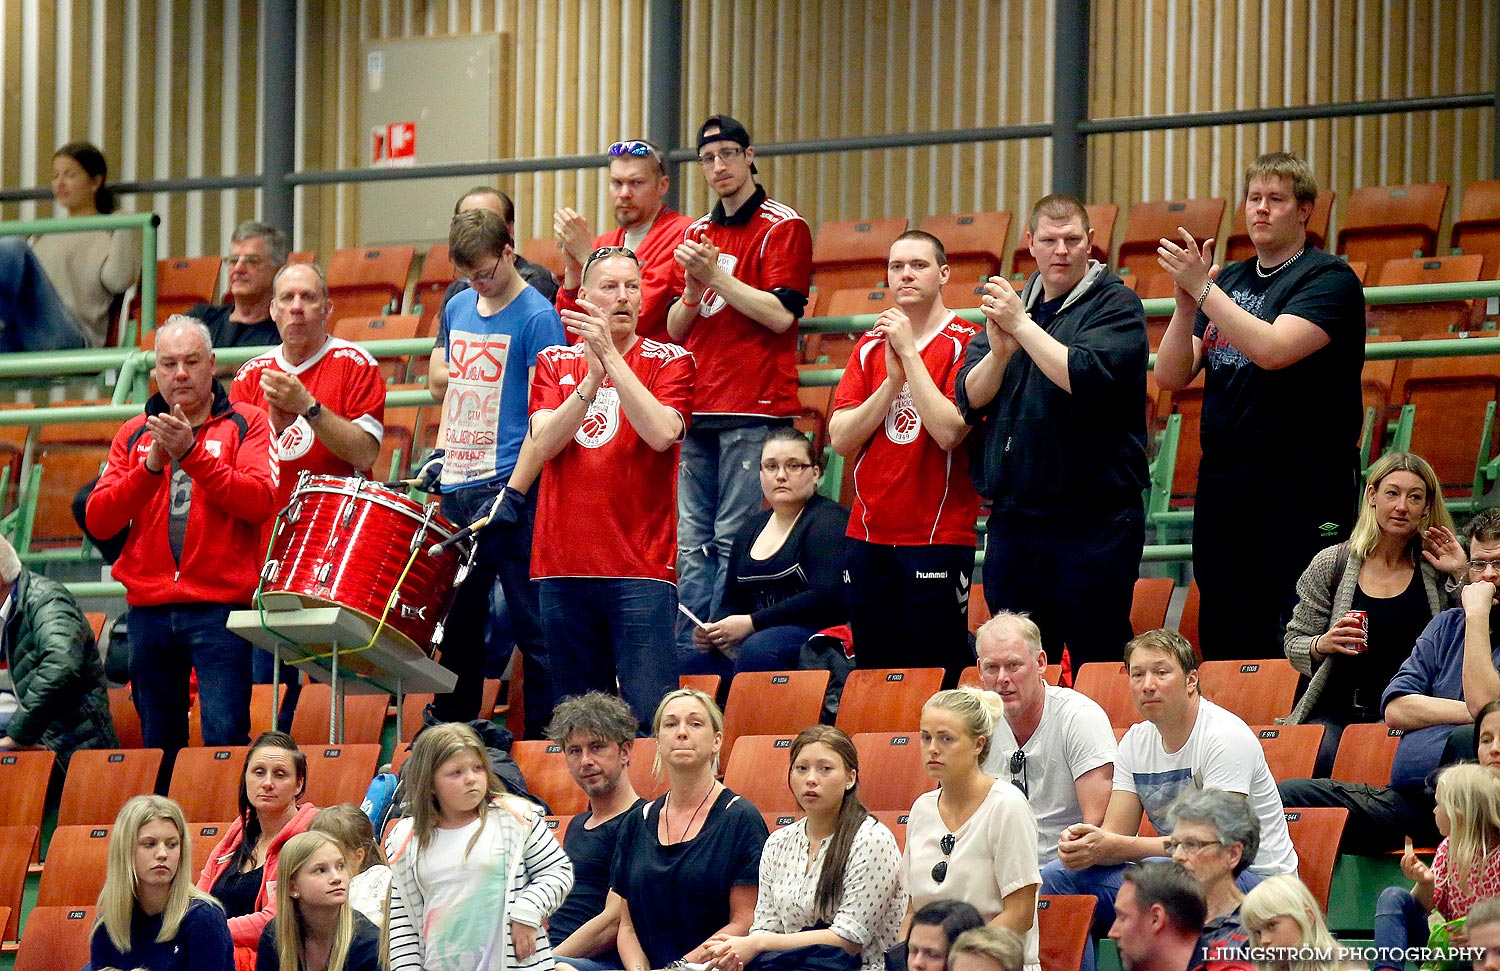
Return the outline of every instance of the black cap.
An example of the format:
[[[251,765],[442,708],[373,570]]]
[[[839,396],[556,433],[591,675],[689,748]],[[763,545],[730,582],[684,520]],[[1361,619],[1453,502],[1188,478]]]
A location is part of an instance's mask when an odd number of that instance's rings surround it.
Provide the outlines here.
[[[714,141],[727,140],[737,143],[743,148],[751,148],[751,141],[749,133],[745,126],[735,119],[725,114],[711,115],[700,127],[696,146],[701,150],[704,145]],[[758,174],[756,167],[752,161],[751,168],[752,174]],[[712,129],[718,130],[710,136],[705,133]]]

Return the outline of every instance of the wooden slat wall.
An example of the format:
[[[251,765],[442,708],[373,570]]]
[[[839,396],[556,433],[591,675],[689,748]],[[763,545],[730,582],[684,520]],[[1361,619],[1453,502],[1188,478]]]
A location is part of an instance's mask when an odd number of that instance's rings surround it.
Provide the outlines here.
[[[1045,121],[1051,117],[1052,3],[1039,0],[695,0],[683,3],[683,142],[709,112],[725,111],[745,121],[759,142]],[[46,185],[52,148],[75,136],[103,146],[117,179],[253,172],[260,164],[261,0],[0,0],[0,185]],[[1493,0],[1222,0],[1094,0],[1090,113],[1094,117],[1451,93],[1477,89],[1497,76],[1491,38],[1500,25]],[[326,0],[301,6],[300,167],[354,167],[366,148],[356,108],[359,40],[501,31],[509,37],[505,147],[516,156],[586,153],[646,129],[647,0]],[[1094,137],[1089,142],[1090,197],[1118,202],[1211,195],[1237,199],[1242,166],[1259,151],[1286,146],[1308,155],[1320,180],[1345,198],[1355,186],[1444,179],[1454,187],[1450,219],[1466,181],[1487,176],[1494,136],[1489,110]],[[1050,188],[1050,143],[1037,141],[761,159],[761,177],[773,195],[799,208],[810,221],[903,215],[915,224],[926,214],[1003,207],[1019,211]],[[223,252],[234,224],[258,211],[255,191],[126,198],[125,209],[153,207],[162,215],[165,253]],[[499,183],[517,199],[521,238],[549,237],[553,209],[572,204],[602,223],[610,212],[602,171],[507,177]],[[300,190],[297,247],[324,253],[359,242],[357,194],[350,186]],[[702,213],[711,201],[695,164],[677,170],[685,211]],[[0,206],[0,218],[51,214],[50,204]]]

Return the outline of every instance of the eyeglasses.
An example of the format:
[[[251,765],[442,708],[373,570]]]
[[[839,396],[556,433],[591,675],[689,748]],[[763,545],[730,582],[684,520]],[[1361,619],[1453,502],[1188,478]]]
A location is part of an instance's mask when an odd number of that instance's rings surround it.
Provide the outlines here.
[[[270,262],[268,257],[258,254],[243,254],[241,255],[229,254],[223,257],[224,262],[232,267],[240,263],[243,263],[253,269],[266,264]]]
[[[583,266],[582,275],[586,277],[592,264],[602,259],[618,256],[623,256],[629,258],[639,266],[639,259],[633,250],[624,246],[603,246],[590,253]]]
[[[1468,573],[1473,577],[1478,577],[1482,575],[1492,568],[1500,570],[1500,560],[1483,560],[1471,559],[1467,565]]]
[[[945,881],[948,870],[948,861],[944,859],[937,862],[932,869],[931,876],[934,881],[940,884]],[[956,844],[956,836],[950,832],[940,840],[939,846],[945,857],[952,853]]]
[[[494,278],[503,259],[503,256],[497,258],[495,263],[487,273],[480,274],[478,273],[470,274],[461,278],[470,283],[486,283],[490,281]]]
[[[1168,856],[1173,854],[1180,848],[1188,855],[1195,855],[1210,846],[1217,846],[1224,845],[1219,841],[1205,841],[1193,839],[1180,840],[1169,838],[1164,841]]]
[[[1026,756],[1023,750],[1018,748],[1012,754],[1009,761],[1009,770],[1012,784],[1022,791],[1023,795],[1029,800],[1029,788],[1025,774]]]
[[[697,157],[699,164],[705,167],[711,167],[717,160],[727,164],[744,153],[745,149],[741,147],[729,147],[714,153],[705,153]]]
[[[790,460],[783,463],[778,463],[774,461],[764,461],[759,465],[762,472],[771,475],[775,475],[783,469],[790,475],[795,475],[813,467],[811,464],[795,460]]]

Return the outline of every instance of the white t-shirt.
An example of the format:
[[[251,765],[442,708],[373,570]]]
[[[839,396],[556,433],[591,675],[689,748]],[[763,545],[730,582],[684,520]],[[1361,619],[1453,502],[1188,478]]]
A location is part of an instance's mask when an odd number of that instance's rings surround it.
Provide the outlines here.
[[[437,971],[461,967],[489,967],[491,961],[499,963],[493,953],[496,936],[493,930],[505,913],[506,872],[511,860],[498,867],[485,858],[484,853],[465,854],[480,823],[479,818],[459,829],[435,829],[431,842],[417,860],[416,874],[425,898],[425,922],[421,930],[425,951],[424,970]]]
[[[906,845],[902,861],[914,911],[937,899],[958,899],[972,904],[988,922],[1003,911],[1004,896],[1030,885],[1040,886],[1039,864],[1029,849],[1036,844],[1036,820],[1023,795],[1008,781],[996,780],[978,810],[955,832],[952,853],[943,854],[940,843],[949,832],[938,811],[939,790],[922,794],[913,806],[908,822]],[[1035,917],[1025,937],[1025,964],[1027,971],[1040,971],[1037,926]],[[936,864],[944,859],[949,863],[944,880],[940,883],[931,876]]]
[[[1071,689],[1047,685],[1042,717],[1033,735],[1021,749],[1025,755],[1024,772],[1027,796],[1037,820],[1039,862],[1044,865],[1057,857],[1057,843],[1064,829],[1083,820],[1074,780],[1087,772],[1114,762],[1117,747],[1114,733],[1104,709],[1086,695]],[[1010,760],[1018,745],[1008,725],[1003,721],[999,724],[984,771],[1004,781],[1016,781],[1010,771]]]
[[[390,867],[382,864],[374,864],[351,879],[349,885],[348,902],[353,909],[362,914],[378,928],[384,928],[386,923],[385,903],[388,896],[392,873]]]
[[[1283,804],[1258,739],[1240,717],[1200,697],[1197,718],[1187,742],[1175,753],[1166,753],[1158,727],[1145,721],[1133,725],[1121,740],[1115,764],[1113,789],[1136,794],[1153,826],[1164,835],[1171,833],[1165,809],[1186,788],[1214,788],[1246,795],[1261,825],[1260,847],[1250,869],[1264,876],[1296,873],[1298,861],[1285,821]]]

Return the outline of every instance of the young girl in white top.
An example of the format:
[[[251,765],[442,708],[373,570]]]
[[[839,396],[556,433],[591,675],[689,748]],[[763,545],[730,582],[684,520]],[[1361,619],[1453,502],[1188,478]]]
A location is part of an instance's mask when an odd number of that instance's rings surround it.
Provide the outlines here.
[[[541,926],[562,902],[573,884],[572,865],[547,826],[539,806],[505,793],[491,768],[480,737],[467,725],[447,722],[420,733],[404,769],[410,796],[411,816],[401,820],[386,839],[386,854],[392,869],[389,954],[391,971],[487,971],[504,967],[512,969],[552,969],[551,944]]]
[[[347,868],[351,876],[348,888],[349,905],[379,928],[386,927],[386,907],[391,879],[391,871],[375,835],[371,820],[359,807],[351,804],[340,804],[323,809],[308,827],[308,832],[323,832],[339,843],[347,859]]]

